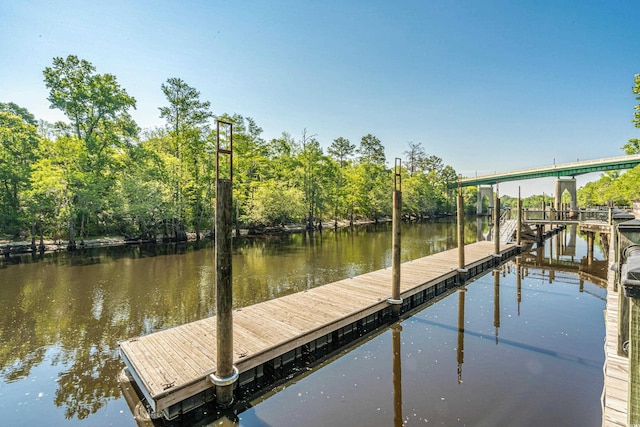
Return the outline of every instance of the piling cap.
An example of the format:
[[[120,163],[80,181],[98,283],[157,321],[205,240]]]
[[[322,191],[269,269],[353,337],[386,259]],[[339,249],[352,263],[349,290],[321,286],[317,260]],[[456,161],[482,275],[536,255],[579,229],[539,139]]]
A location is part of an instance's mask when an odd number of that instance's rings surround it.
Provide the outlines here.
[[[640,232],[640,220],[636,219],[628,221],[626,221],[619,224],[618,225],[618,230],[621,232]]]
[[[623,264],[620,277],[621,279],[621,283],[624,287],[625,295],[632,298],[640,298],[640,254],[636,253],[631,253],[627,259],[625,264]]]
[[[633,256],[628,259],[627,264],[626,279],[636,281],[640,281],[640,256]]]
[[[612,215],[613,219],[618,221],[625,220],[631,220],[636,219],[634,215],[630,213],[620,209],[613,209],[613,213]]]

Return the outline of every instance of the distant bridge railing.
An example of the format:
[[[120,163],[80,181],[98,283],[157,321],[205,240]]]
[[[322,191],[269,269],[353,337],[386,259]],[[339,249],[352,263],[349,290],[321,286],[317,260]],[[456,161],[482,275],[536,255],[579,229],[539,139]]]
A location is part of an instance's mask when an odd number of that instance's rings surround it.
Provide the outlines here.
[[[608,208],[606,209],[585,209],[575,210],[535,209],[523,208],[523,221],[548,221],[552,220],[565,221],[572,221],[579,222],[592,221],[609,222],[612,210]]]
[[[635,155],[619,156],[617,157],[567,163],[547,166],[486,175],[474,177],[461,178],[459,182],[450,184],[454,187],[458,185],[462,186],[493,185],[502,182],[514,181],[547,177],[561,177],[574,176],[588,173],[612,170],[630,169],[640,164],[640,154]]]

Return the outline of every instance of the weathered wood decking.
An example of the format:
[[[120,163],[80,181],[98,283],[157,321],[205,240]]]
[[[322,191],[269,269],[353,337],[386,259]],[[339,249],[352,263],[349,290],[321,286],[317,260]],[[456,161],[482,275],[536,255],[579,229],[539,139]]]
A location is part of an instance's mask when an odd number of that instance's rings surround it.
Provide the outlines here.
[[[236,309],[233,314],[234,348],[234,363],[241,374],[301,346],[387,308],[391,290],[391,268],[386,268],[247,307]],[[215,316],[141,337],[120,342],[121,355],[131,374],[153,410],[158,412],[213,387],[207,376],[216,370],[216,320]],[[457,248],[401,264],[401,297],[406,299],[457,275]],[[479,273],[478,265],[493,261],[493,242],[478,242],[465,246],[465,259],[472,275]],[[515,251],[515,245],[502,245],[502,253]]]
[[[610,270],[608,276],[606,309],[605,316],[606,335],[605,342],[605,356],[603,406],[603,426],[610,427],[627,426],[628,400],[628,380],[629,376],[628,365],[628,358],[618,355],[618,333],[619,293],[615,289],[615,273]],[[615,249],[612,244],[609,251],[609,261],[613,262],[615,258]]]

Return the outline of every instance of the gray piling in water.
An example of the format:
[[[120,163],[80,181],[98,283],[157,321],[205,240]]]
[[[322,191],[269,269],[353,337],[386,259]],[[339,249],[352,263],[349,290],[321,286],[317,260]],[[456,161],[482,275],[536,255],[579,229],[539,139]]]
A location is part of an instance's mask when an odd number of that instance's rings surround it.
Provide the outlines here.
[[[393,193],[393,203],[394,207],[393,214],[393,218],[392,251],[392,289],[390,302],[393,304],[394,314],[399,314],[400,308],[402,301],[400,294],[401,262],[401,218],[402,196],[401,191],[395,190]]]
[[[216,179],[215,256],[216,282],[216,372],[209,377],[215,386],[216,402],[221,408],[229,407],[233,402],[234,383],[238,380],[238,370],[233,364],[233,326],[232,271],[232,212],[233,200],[232,193],[233,171],[232,136],[233,131],[232,124],[218,121],[217,130]],[[220,146],[220,123],[230,127],[227,150]],[[220,161],[220,154],[228,157],[228,169],[221,168]],[[220,178],[221,171],[228,174],[228,178]]]
[[[401,162],[399,158],[396,158],[395,163],[393,201],[392,232],[392,276],[391,297],[386,301],[392,305],[393,315],[399,316],[403,300],[400,296],[401,259],[401,223],[402,219],[401,215],[402,211],[401,173]]]

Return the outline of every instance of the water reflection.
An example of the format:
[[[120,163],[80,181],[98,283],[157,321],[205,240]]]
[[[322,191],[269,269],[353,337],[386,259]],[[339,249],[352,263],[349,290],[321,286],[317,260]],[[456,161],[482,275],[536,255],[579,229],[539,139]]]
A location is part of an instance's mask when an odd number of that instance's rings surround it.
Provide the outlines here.
[[[404,425],[402,411],[402,364],[401,341],[401,336],[402,326],[399,324],[395,324],[390,327],[392,334],[392,347],[393,353],[392,360],[393,368],[392,366],[393,384],[394,408],[394,427],[401,427]]]
[[[499,336],[500,320],[500,270],[494,269],[492,272],[493,277],[494,289],[494,316],[495,338],[495,342],[497,346],[499,341],[498,334]]]
[[[393,326],[301,379],[285,384],[279,392],[239,415],[240,426],[273,425],[285,426],[364,425],[399,425],[400,418],[405,424],[470,425],[601,425],[599,398],[602,388],[602,375],[604,326],[602,320],[603,301],[580,291],[579,287],[559,279],[549,282],[547,265],[544,282],[538,278],[542,269],[532,265],[524,266],[523,259],[539,257],[535,251],[520,259],[516,259],[489,275],[467,284],[453,294],[401,322],[402,332]],[[549,247],[539,255],[543,260],[549,258]],[[585,280],[585,287],[597,287]],[[581,256],[583,247],[578,246],[577,253]]]
[[[45,418],[50,425],[63,425],[80,420],[89,425],[132,425],[131,415],[120,395],[116,379],[122,366],[117,353],[117,341],[206,317],[215,312],[213,256],[211,246],[204,241],[199,245],[164,245],[93,249],[3,260],[0,288],[0,408],[11,409],[5,412],[7,425],[38,424]],[[424,390],[414,382],[434,385],[453,381],[461,390],[483,381],[491,385],[496,379],[478,377],[476,362],[490,363],[485,349],[479,349],[478,339],[497,343],[500,329],[499,347],[540,354],[566,362],[581,361],[588,369],[600,363],[568,348],[553,348],[509,335],[509,306],[516,300],[519,318],[521,302],[528,307],[522,319],[531,323],[539,300],[560,293],[555,287],[573,286],[585,296],[602,296],[603,290],[594,285],[595,277],[606,278],[606,263],[597,249],[591,267],[582,260],[584,241],[567,235],[548,245],[515,261],[515,299],[510,294],[510,269],[495,274],[485,290],[488,300],[480,304],[489,308],[493,294],[493,322],[479,315],[479,285],[474,283],[459,291],[457,313],[440,312],[436,306],[402,323],[404,329],[380,334],[386,342],[357,360],[361,367],[375,367],[360,373],[368,379],[356,378],[349,366],[346,384],[341,370],[331,396],[354,391],[353,398],[346,396],[344,405],[362,405],[357,401],[370,396],[357,394],[365,383],[381,389],[371,413],[388,410],[387,424],[404,419],[413,416],[413,409],[426,406],[414,396],[433,394],[433,389]],[[367,229],[269,237],[234,242],[234,299],[236,308],[391,265],[391,239],[388,224]],[[403,261],[456,247],[454,222],[403,225]],[[321,406],[316,413],[337,425],[344,424],[344,418],[327,416],[328,408]],[[353,425],[376,424],[377,418],[361,413]],[[473,221],[465,224],[467,237],[484,226]],[[295,409],[296,405],[284,402],[276,406]],[[442,342],[457,344],[456,349],[446,347]],[[348,366],[347,360],[340,360],[336,366]],[[304,396],[307,391],[301,386],[295,389]],[[447,399],[455,399],[455,392],[448,391]],[[440,313],[440,319],[425,313]],[[473,328],[464,327],[471,319]],[[436,413],[444,408],[430,407]],[[462,384],[462,365],[466,375]],[[367,365],[384,360],[382,365]],[[251,418],[250,412],[241,417]]]
[[[214,256],[211,241],[197,244],[180,244],[136,245],[120,247],[84,248],[72,253],[65,252],[30,255],[0,259],[0,384],[0,408],[12,408],[7,423],[11,425],[23,424],[26,416],[58,415],[48,420],[53,425],[64,425],[66,420],[86,420],[89,425],[124,424],[130,421],[130,413],[113,410],[126,406],[120,395],[116,377],[122,366],[117,353],[118,341],[214,315],[215,305]],[[241,307],[388,266],[391,262],[391,237],[388,223],[375,226],[317,233],[259,237],[234,241],[234,307]],[[420,224],[408,224],[403,227],[403,261],[456,247],[453,220],[443,220]],[[118,402],[107,407],[109,401]]]
[[[464,362],[464,321],[465,307],[464,309],[465,301],[466,289],[467,288],[463,287],[458,290],[458,323],[457,346],[456,351],[458,367],[457,371],[458,373],[458,384],[463,384],[462,375],[462,366]]]

